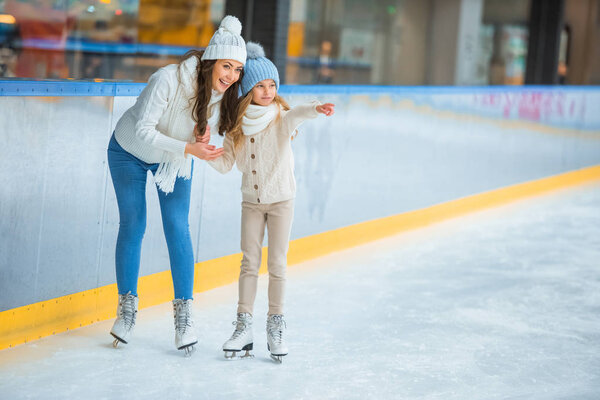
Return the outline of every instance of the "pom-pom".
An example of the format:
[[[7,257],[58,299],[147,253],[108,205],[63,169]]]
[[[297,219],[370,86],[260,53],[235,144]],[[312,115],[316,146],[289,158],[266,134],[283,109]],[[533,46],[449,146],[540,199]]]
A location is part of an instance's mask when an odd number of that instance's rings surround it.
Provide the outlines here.
[[[248,42],[246,46],[247,56],[248,59],[255,59],[265,57],[264,49],[263,48],[260,44],[253,42]]]
[[[242,27],[242,25],[240,21],[235,16],[231,16],[229,15],[224,17],[220,24],[219,28],[222,28],[237,35],[241,35]]]

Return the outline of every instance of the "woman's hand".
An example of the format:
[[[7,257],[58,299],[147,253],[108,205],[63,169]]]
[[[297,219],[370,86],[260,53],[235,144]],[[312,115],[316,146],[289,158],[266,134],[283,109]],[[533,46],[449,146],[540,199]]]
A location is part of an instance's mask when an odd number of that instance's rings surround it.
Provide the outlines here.
[[[187,143],[185,149],[185,154],[190,154],[200,159],[208,161],[213,160],[223,155],[225,149],[221,148],[216,149],[216,146],[207,143],[201,142],[197,142],[195,143]]]
[[[335,105],[331,103],[327,103],[320,105],[316,106],[316,111],[323,114],[327,116],[330,116],[334,114],[334,109]]]
[[[198,133],[198,125],[196,124],[194,128],[194,132],[196,140],[196,143],[188,143],[186,146],[185,153],[190,154],[200,159],[207,160],[213,160],[219,157],[223,154],[223,148],[218,149],[213,145],[209,145],[210,137],[210,127],[207,125],[203,136]]]
[[[196,138],[196,142],[200,142],[208,144],[210,140],[210,128],[207,124],[204,134],[205,135],[200,135],[198,131],[198,126],[196,123],[194,130],[194,134]]]

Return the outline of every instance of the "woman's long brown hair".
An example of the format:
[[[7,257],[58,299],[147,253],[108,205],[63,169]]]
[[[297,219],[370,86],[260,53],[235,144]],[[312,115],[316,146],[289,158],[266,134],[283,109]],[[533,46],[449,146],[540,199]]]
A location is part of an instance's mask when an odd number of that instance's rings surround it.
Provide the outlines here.
[[[238,149],[242,143],[243,137],[242,125],[244,116],[248,107],[252,101],[252,92],[250,91],[240,100],[238,104],[237,117],[234,124],[231,129],[226,132],[232,139],[234,143],[234,149]],[[281,116],[281,109],[286,111],[290,110],[290,106],[282,97],[277,94],[272,102],[276,103],[279,107],[280,111],[275,119],[279,119]]]
[[[197,134],[201,136],[204,134],[207,125],[208,113],[207,107],[212,94],[212,73],[216,60],[201,60],[204,51],[190,50],[181,59],[180,64],[192,57],[196,57],[198,62],[196,67],[197,77],[197,88],[196,95],[189,102],[193,102],[192,115],[193,120],[197,123]],[[242,70],[238,80],[231,85],[226,91],[223,96],[220,107],[219,129],[218,133],[222,136],[228,131],[232,129],[236,119],[237,113],[239,85],[244,74]]]

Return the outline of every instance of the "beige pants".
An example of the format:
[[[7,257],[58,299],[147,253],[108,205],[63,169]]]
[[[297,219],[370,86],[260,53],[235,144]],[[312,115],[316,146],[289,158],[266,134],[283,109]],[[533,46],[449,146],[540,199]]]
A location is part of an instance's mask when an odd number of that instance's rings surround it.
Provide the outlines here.
[[[239,292],[238,313],[246,312],[252,314],[256,295],[258,274],[261,262],[262,248],[265,226],[268,232],[268,259],[269,285],[268,289],[269,309],[269,315],[278,314],[283,314],[283,305],[286,277],[287,255],[290,233],[294,210],[294,199],[271,204],[255,204],[242,201],[241,247],[243,254],[239,282]]]

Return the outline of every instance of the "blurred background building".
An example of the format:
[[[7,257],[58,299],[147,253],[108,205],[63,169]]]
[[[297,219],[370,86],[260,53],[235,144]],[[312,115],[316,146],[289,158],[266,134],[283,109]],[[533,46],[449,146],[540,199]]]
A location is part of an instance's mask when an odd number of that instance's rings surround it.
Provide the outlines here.
[[[225,0],[0,0],[0,77],[51,79],[98,79],[144,81],[159,67],[174,62],[189,49],[205,47],[225,13],[238,16],[244,26],[244,38],[261,42],[278,67],[286,84],[456,85],[589,84],[600,84],[600,0]]]

